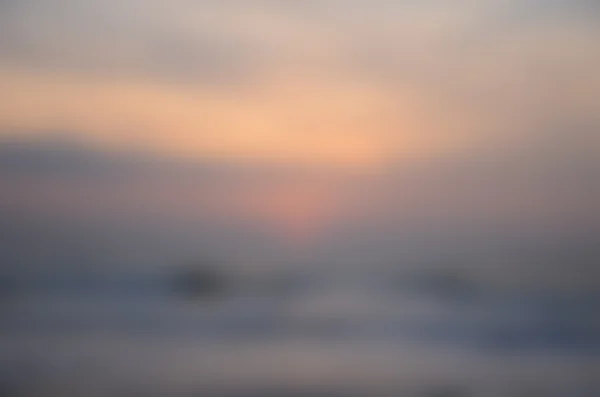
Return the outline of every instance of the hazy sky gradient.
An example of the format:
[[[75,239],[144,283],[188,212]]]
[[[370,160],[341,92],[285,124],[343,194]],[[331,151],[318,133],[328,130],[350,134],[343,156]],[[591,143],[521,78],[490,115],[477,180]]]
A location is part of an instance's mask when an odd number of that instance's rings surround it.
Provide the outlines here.
[[[242,241],[261,231],[291,243],[321,242],[333,251],[393,258],[399,240],[426,230],[446,231],[454,237],[488,228],[547,231],[561,228],[593,230],[599,222],[596,209],[600,113],[600,24],[600,8],[595,1],[528,0],[444,1],[172,1],[168,3],[152,0],[25,0],[0,2],[0,133],[3,139],[0,157],[3,208],[87,218],[144,219],[153,218],[223,230],[220,241]]]
[[[1,89],[9,94],[3,102],[0,124],[8,131],[63,131],[105,143],[158,148],[172,153],[225,158],[235,161],[240,158],[367,166],[418,156],[428,156],[516,139],[549,127],[574,128],[576,123],[597,124],[598,70],[600,53],[596,45],[598,29],[592,16],[600,12],[592,1],[540,1],[426,2],[241,2],[176,2],[165,7],[161,2],[56,0],[8,2],[3,5]]]

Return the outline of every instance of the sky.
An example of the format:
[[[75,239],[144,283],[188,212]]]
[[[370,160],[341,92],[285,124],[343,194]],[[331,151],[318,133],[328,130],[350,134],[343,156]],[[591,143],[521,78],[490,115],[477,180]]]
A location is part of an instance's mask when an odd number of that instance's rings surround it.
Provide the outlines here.
[[[371,1],[177,0],[6,0],[0,2],[0,162],[0,208],[9,230],[40,231],[40,218],[50,229],[67,224],[93,235],[105,222],[134,236],[156,234],[142,241],[160,241],[173,256],[203,249],[231,253],[258,261],[298,255],[306,260],[393,262],[401,249],[419,253],[453,244],[479,255],[487,235],[514,248],[524,236],[542,236],[548,246],[559,240],[590,240],[600,224],[597,208],[600,112],[600,5],[592,0]]]

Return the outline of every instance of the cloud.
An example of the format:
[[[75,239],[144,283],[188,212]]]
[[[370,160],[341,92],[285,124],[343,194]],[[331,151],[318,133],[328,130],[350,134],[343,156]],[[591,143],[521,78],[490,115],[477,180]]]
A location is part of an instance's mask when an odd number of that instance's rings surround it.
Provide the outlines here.
[[[199,156],[243,157],[337,164],[381,164],[397,157],[434,156],[451,151],[490,147],[553,126],[585,123],[598,128],[596,98],[600,89],[594,72],[600,63],[600,54],[594,50],[599,31],[588,17],[595,9],[586,2],[511,2],[487,1],[478,3],[433,1],[425,2],[315,2],[299,6],[294,2],[176,2],[168,6],[137,1],[89,3],[73,0],[56,0],[52,2],[28,1],[11,6],[3,24],[1,87],[12,95],[0,117],[0,123],[9,128],[36,130],[68,129],[98,140],[132,146],[143,145]]]

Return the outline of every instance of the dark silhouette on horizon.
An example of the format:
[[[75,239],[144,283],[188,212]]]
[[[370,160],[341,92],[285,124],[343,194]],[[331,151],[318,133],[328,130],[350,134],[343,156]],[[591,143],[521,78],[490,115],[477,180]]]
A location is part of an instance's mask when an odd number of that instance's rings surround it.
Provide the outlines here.
[[[228,289],[228,281],[226,275],[219,271],[213,262],[205,261],[200,261],[195,263],[191,262],[181,268],[175,274],[172,280],[172,288],[174,293],[179,296],[189,299],[210,299],[222,297]]]

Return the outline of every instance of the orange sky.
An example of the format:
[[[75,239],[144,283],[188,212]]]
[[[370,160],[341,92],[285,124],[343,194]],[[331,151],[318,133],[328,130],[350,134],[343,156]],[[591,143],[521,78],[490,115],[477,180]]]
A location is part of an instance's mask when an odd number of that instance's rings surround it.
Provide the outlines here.
[[[249,87],[233,90],[220,89],[210,90],[199,87],[174,86],[147,81],[101,79],[93,80],[72,76],[5,70],[0,72],[0,90],[10,93],[11,99],[0,108],[0,130],[11,132],[16,130],[34,134],[60,131],[101,144],[130,146],[158,150],[174,155],[265,161],[294,162],[312,165],[349,166],[376,166],[398,156],[410,158],[439,152],[455,146],[461,137],[457,133],[459,120],[453,120],[439,104],[429,103],[412,86],[400,92],[393,92],[384,87],[330,76],[302,76],[301,71],[282,76],[270,75]]]
[[[107,0],[99,3],[76,0],[53,0],[43,3],[26,0],[8,10],[0,22],[0,135],[77,141],[112,150],[153,152],[159,156],[236,164],[253,163],[305,167],[354,179],[358,187],[366,175],[405,172],[451,158],[458,162],[484,158],[499,162],[541,143],[552,128],[568,130],[582,128],[597,132],[600,94],[598,26],[587,19],[589,3],[557,1],[553,8],[533,1],[429,2],[422,4],[359,1],[346,4],[328,1],[294,6],[290,3],[249,2],[197,3],[175,0],[167,7],[157,0]],[[290,175],[291,187],[266,188],[259,193],[244,192],[243,210],[292,233],[308,231],[336,217],[348,191],[335,185],[324,188],[317,180],[296,180]],[[233,214],[235,203],[225,209]]]

